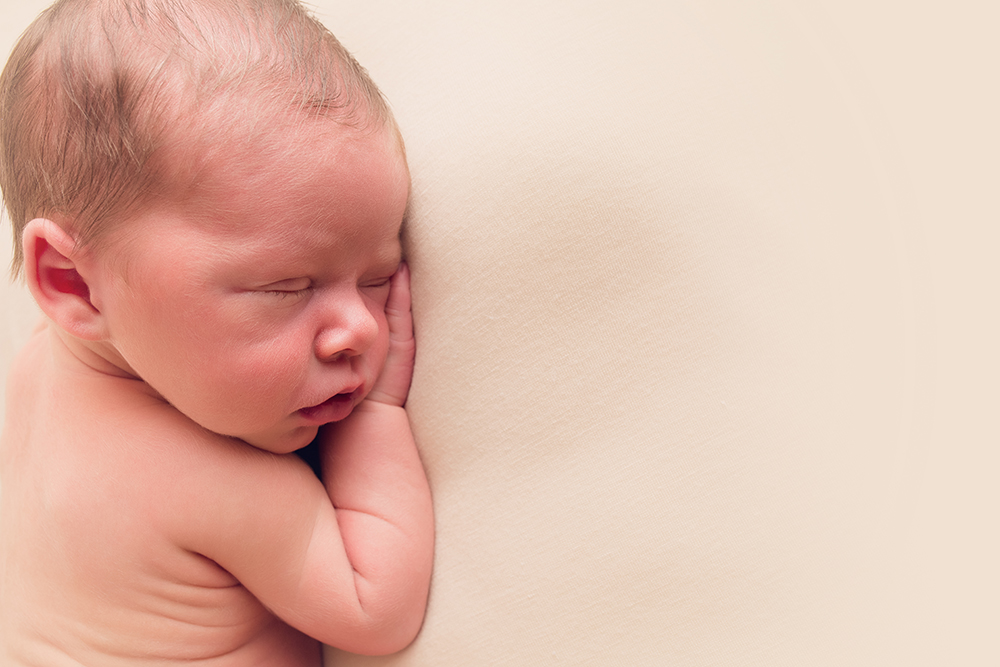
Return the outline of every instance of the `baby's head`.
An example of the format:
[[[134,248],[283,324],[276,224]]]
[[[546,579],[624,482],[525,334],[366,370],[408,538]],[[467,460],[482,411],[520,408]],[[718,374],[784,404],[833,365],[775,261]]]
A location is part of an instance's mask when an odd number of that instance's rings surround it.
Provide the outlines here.
[[[402,143],[388,107],[370,78],[327,30],[292,0],[60,0],[34,23],[20,41],[0,81],[1,156],[0,180],[19,246],[14,271],[24,269],[35,299],[60,330],[107,369],[140,379],[181,412],[205,428],[272,451],[290,451],[307,444],[321,424],[344,418],[371,390],[385,361],[389,338],[384,307],[400,257],[399,231],[408,201],[409,179]]]
[[[357,129],[397,131],[390,110],[367,73],[325,28],[295,0],[59,0],[30,25],[13,52],[0,80],[0,183],[15,236],[14,275],[19,274],[23,260],[19,238],[26,222],[41,215],[60,221],[81,245],[97,242],[137,211],[160,200],[185,198],[206,158],[255,143],[273,129],[276,118],[292,121],[325,121]]]

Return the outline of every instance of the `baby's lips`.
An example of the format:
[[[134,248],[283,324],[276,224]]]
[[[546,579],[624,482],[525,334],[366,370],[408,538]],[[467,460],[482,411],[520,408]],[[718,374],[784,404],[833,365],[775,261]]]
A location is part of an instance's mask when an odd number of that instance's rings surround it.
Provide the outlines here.
[[[303,408],[297,412],[308,421],[320,425],[337,421],[346,418],[354,408],[356,398],[360,391],[360,387],[339,393],[316,405]]]

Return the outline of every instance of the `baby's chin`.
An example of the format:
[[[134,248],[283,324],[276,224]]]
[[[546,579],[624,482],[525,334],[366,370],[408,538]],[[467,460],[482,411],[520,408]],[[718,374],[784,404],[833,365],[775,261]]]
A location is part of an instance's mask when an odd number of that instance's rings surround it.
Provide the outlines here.
[[[320,427],[313,425],[303,425],[280,435],[268,434],[251,434],[237,437],[246,443],[258,449],[276,454],[291,454],[305,447],[313,441],[318,433]]]

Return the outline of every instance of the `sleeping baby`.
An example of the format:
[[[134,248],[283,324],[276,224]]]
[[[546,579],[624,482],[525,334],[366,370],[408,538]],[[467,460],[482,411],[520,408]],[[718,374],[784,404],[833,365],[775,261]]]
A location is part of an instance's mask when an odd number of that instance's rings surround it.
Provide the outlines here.
[[[364,69],[296,0],[59,0],[23,34],[0,78],[0,185],[15,232],[14,274],[23,275],[45,318],[11,368],[0,456],[0,665],[19,666],[184,665],[298,667],[321,665],[321,642],[366,655],[394,652],[412,642],[423,620],[433,555],[433,517],[429,488],[404,408],[415,356],[408,269],[401,260],[400,229],[408,208],[409,176],[402,140],[388,106]],[[319,477],[295,453],[314,441],[319,453]]]

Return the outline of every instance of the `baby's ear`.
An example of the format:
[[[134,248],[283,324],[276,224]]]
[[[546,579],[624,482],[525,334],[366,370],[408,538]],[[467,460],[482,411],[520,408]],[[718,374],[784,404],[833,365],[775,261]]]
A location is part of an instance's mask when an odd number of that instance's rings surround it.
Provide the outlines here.
[[[101,313],[92,305],[89,286],[78,269],[80,253],[74,238],[52,220],[37,218],[27,223],[22,236],[26,279],[30,292],[41,309],[55,324],[74,336],[86,340],[99,340],[103,333]]]

